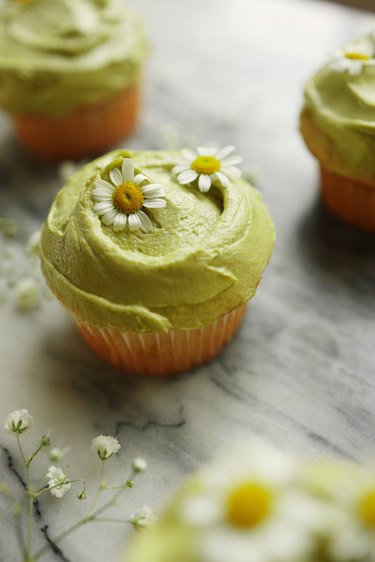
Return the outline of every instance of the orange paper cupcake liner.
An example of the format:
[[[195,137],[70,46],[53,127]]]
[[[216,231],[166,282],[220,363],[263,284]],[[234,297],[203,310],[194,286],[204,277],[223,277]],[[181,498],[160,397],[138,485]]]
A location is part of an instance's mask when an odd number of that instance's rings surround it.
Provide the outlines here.
[[[135,84],[127,88],[122,92],[114,97],[98,103],[80,107],[67,116],[57,117],[33,114],[27,115],[13,116],[14,123],[17,134],[22,144],[34,154],[41,157],[60,160],[68,158],[77,159],[104,151],[114,145],[133,132],[138,118],[140,100],[139,85]]]
[[[368,231],[375,232],[375,184],[356,180],[338,175],[320,166],[322,195],[325,202],[328,208],[343,221]]]
[[[93,350],[104,360],[128,373],[140,376],[165,376],[183,372],[211,361],[232,338],[240,325],[246,310],[247,305],[242,305],[219,318],[212,324],[198,329],[188,330],[172,330],[167,333],[160,332],[147,334],[123,331],[116,328],[102,328],[84,325],[76,317],[74,319],[84,338]]]

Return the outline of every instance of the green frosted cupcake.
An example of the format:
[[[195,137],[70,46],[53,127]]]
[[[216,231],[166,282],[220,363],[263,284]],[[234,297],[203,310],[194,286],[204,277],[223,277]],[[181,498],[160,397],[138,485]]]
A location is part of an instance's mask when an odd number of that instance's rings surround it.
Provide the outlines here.
[[[233,147],[220,150],[200,149],[201,155],[192,151],[175,152],[115,151],[90,163],[70,179],[56,197],[42,232],[41,245],[42,267],[49,286],[72,315],[88,343],[107,361],[132,373],[158,375],[179,372],[208,361],[217,354],[233,335],[241,322],[247,302],[253,297],[274,245],[274,226],[258,191],[238,176],[240,171],[233,165],[241,159],[231,154]]]
[[[341,219],[369,231],[375,231],[375,38],[372,34],[351,43],[335,56],[307,81],[305,88],[305,101],[301,116],[301,131],[307,146],[320,163],[322,195],[329,209]]]
[[[25,0],[21,2],[6,0],[0,14],[0,105],[11,115],[21,141],[36,154],[54,158],[79,157],[102,151],[131,133],[136,123],[139,101],[139,86],[142,68],[148,47],[142,23],[134,11],[117,0]]]

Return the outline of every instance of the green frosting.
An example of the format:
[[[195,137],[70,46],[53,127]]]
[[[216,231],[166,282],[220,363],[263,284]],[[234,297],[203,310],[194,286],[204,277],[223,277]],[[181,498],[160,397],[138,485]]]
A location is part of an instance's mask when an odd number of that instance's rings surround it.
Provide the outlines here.
[[[141,332],[167,331],[171,329],[189,329],[204,326],[247,301],[253,296],[271,254],[274,243],[274,226],[258,191],[243,180],[237,179],[227,188],[213,186],[208,193],[201,193],[195,185],[183,186],[178,183],[171,170],[180,155],[176,151],[144,152],[115,151],[92,162],[72,177],[57,195],[43,229],[41,243],[42,268],[50,286],[68,309],[86,323]],[[124,157],[131,157],[135,163],[136,171],[144,174],[154,183],[161,184],[166,192],[166,207],[147,211],[154,225],[153,232],[131,231],[114,232],[111,226],[105,226],[93,209],[92,191],[97,178],[109,179],[109,170],[120,166]]]
[[[341,175],[375,182],[375,58],[363,62],[362,71],[356,75],[351,75],[348,71],[338,72],[333,70],[330,62],[320,70],[305,84],[305,103],[302,115],[302,130],[307,144],[324,167]],[[356,41],[346,48],[347,52],[366,42],[366,45],[372,47],[375,54],[375,36],[371,35]]]
[[[30,0],[23,2],[10,0],[0,13],[0,104],[11,113],[32,113],[55,116],[66,115],[78,106],[94,103],[118,93],[138,79],[148,47],[141,21],[134,11],[121,5],[117,0]]]

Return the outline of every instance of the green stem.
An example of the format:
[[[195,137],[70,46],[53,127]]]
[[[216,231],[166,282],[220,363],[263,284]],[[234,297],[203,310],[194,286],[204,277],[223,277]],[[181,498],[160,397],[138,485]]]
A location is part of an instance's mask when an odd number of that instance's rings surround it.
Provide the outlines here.
[[[25,466],[26,472],[26,493],[28,496],[28,509],[27,518],[28,522],[27,525],[27,535],[26,540],[24,544],[24,553],[26,561],[29,557],[32,547],[32,537],[33,515],[33,502],[34,498],[31,490],[31,486],[29,466],[28,462],[22,448],[18,432],[16,434],[17,442],[19,450]]]
[[[99,508],[90,515],[85,517],[68,528],[54,539],[53,540],[54,543],[57,544],[64,538],[81,527],[88,523],[96,520],[97,516],[105,511],[115,503],[117,499],[120,495],[123,490],[120,490],[113,495],[111,499],[106,502]],[[32,558],[33,562],[37,560],[50,548],[48,544],[38,550]]]
[[[104,473],[105,461],[102,460],[101,462],[99,478],[99,482],[97,491],[91,504],[88,511],[89,513],[94,509],[98,499],[103,489],[104,481]]]
[[[30,456],[26,462],[26,466],[28,467],[39,452],[44,446],[44,445],[42,442],[38,447]]]

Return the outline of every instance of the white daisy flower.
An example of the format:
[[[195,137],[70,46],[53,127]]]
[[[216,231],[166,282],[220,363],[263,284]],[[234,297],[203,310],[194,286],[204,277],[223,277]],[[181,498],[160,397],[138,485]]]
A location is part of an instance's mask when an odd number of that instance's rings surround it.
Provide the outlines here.
[[[199,549],[202,562],[282,562],[301,561],[313,548],[314,534],[323,522],[322,510],[316,502],[291,485],[296,473],[296,465],[274,450],[257,445],[219,465],[215,466],[202,477],[203,490],[185,500],[180,509],[180,517],[184,523],[199,529]]]
[[[329,532],[329,553],[334,560],[345,562],[355,560],[365,560],[369,562],[375,562],[375,479],[373,470],[368,472],[360,468],[353,468],[354,472],[349,472],[344,478],[340,478],[340,474],[337,470],[337,478],[330,485],[329,493],[337,509],[336,516]]]
[[[6,419],[5,428],[8,433],[12,433],[21,434],[27,431],[31,428],[33,421],[32,416],[28,414],[28,410],[22,409],[11,412]]]
[[[120,450],[121,446],[117,439],[111,436],[106,436],[100,435],[92,440],[91,445],[91,450],[97,453],[100,459],[104,461],[109,459],[112,455],[112,454],[116,453]]]
[[[359,75],[362,71],[364,64],[371,60],[375,55],[375,50],[373,44],[367,41],[363,41],[349,47],[344,50],[334,53],[330,65],[331,70],[340,73],[346,72],[350,75],[353,76]]]
[[[208,192],[213,183],[217,182],[226,188],[229,184],[229,178],[234,177],[240,177],[242,172],[235,166],[242,162],[242,158],[232,154],[235,150],[235,146],[227,146],[221,149],[202,147],[198,147],[196,151],[189,149],[182,149],[181,152],[183,158],[173,169],[173,173],[177,175],[178,182],[183,185],[191,183],[198,179],[198,186],[201,192]]]
[[[109,172],[111,183],[100,178],[95,183],[95,187],[92,192],[92,197],[96,203],[93,208],[96,214],[100,215],[102,223],[108,226],[112,226],[114,231],[118,232],[124,230],[127,224],[131,232],[140,229],[146,232],[151,232],[153,228],[151,220],[142,209],[164,208],[167,203],[164,199],[165,193],[161,185],[152,183],[142,174],[134,175],[134,162],[129,158],[124,158],[121,169],[115,168]]]
[[[71,488],[71,483],[68,475],[64,473],[62,469],[52,465],[50,466],[48,471],[46,477],[48,481],[48,486],[52,495],[58,498],[62,498],[65,493]]]

